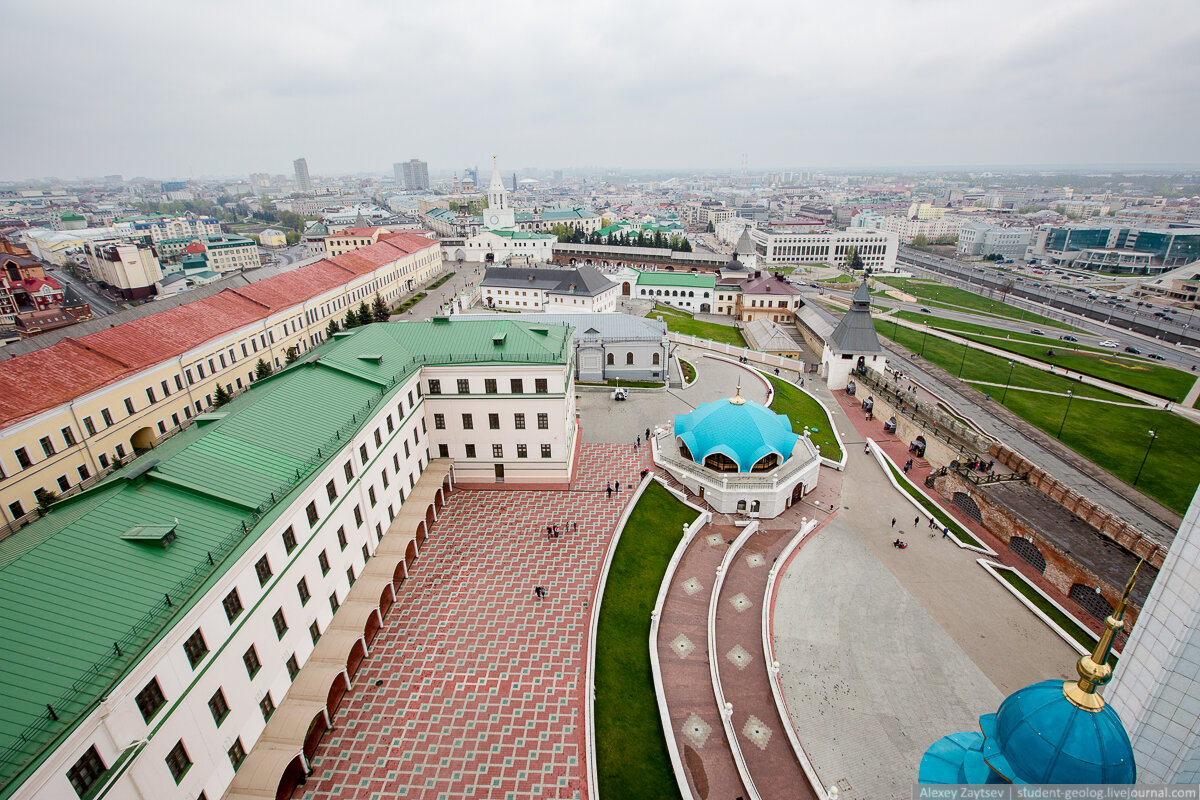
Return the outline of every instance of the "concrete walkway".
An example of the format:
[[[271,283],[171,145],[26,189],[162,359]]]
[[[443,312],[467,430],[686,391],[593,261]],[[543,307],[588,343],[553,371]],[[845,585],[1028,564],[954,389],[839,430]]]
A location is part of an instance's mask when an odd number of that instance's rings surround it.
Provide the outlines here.
[[[1194,407],[1198,399],[1200,399],[1200,378],[1198,378],[1188,392],[1184,399],[1180,404],[1189,408]]]

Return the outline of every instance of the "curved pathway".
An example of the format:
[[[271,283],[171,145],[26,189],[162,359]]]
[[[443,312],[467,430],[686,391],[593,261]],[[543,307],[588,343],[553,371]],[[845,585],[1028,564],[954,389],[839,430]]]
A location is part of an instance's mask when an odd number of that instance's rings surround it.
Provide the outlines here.
[[[610,501],[604,483],[615,477],[630,486],[636,485],[640,453],[626,446],[583,445],[576,478],[570,491],[455,490],[450,496],[383,626],[312,762],[313,773],[296,798],[396,797],[425,798],[584,798],[588,796],[584,715],[587,640],[599,573],[619,517],[633,492],[624,490]],[[566,524],[568,515],[579,528],[552,540],[545,536],[545,524]],[[547,586],[549,596],[541,601],[534,596],[533,585]]]

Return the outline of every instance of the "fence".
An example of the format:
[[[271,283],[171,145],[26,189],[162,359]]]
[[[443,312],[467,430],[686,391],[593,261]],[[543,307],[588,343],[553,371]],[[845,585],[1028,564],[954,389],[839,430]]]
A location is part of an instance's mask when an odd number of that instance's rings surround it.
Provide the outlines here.
[[[956,449],[966,448],[978,454],[987,453],[989,444],[982,436],[954,417],[942,411],[933,403],[920,404],[910,400],[899,403],[888,401],[898,415],[909,419],[923,428],[926,433]],[[889,377],[870,369],[859,369],[852,374],[853,380],[866,385],[886,398],[903,395],[900,381],[889,383]]]
[[[668,331],[667,336],[669,341],[698,347],[715,351],[753,362],[774,367],[779,367],[798,372],[803,372],[804,368],[803,360],[786,357],[692,336]]]

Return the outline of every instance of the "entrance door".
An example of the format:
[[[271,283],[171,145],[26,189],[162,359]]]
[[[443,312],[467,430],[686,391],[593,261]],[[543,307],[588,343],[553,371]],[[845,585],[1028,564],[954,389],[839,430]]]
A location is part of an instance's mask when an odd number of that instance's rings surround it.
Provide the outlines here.
[[[699,499],[703,499],[704,497],[705,490],[703,486],[699,486],[699,493],[698,495]]]
[[[495,482],[504,482],[504,464],[494,464],[495,476]]]

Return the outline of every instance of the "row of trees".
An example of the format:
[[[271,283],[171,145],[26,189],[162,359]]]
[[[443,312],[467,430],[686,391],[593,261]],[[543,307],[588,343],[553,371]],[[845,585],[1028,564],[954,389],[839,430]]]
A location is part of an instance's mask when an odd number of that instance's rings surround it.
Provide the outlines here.
[[[954,234],[947,234],[938,236],[931,238],[923,234],[919,234],[914,237],[912,245],[915,249],[925,249],[932,245],[957,245],[958,237]]]
[[[642,247],[665,248],[679,252],[693,252],[693,247],[686,237],[676,233],[665,235],[660,231],[647,232],[639,230],[635,236],[624,233],[615,233],[603,236],[596,232],[588,234],[577,228],[563,224],[557,224],[551,227],[550,232],[557,236],[560,243],[576,243],[622,247]]]

